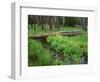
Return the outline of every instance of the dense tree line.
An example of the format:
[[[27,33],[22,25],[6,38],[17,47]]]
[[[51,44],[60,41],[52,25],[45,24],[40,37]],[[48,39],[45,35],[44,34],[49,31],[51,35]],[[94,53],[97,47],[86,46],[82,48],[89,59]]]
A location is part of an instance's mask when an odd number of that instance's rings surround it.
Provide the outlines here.
[[[56,16],[44,16],[32,15],[28,15],[28,24],[33,28],[34,28],[35,31],[39,25],[40,27],[41,25],[41,29],[44,30],[48,27],[46,26],[48,26],[50,30],[53,30],[53,28],[60,29],[62,27],[68,27],[66,26],[74,27],[78,25],[79,26],[82,28],[84,28],[82,29],[86,31],[87,29],[88,19],[85,17],[70,17]]]

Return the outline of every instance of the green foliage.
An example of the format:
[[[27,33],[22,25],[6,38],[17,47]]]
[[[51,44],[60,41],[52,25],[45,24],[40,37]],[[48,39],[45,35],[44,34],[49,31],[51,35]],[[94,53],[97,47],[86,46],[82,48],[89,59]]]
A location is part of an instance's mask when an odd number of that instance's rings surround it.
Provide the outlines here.
[[[49,51],[44,49],[42,44],[40,42],[30,39],[29,38],[28,47],[28,53],[29,61],[29,65],[47,65],[51,64],[52,60],[52,56],[49,52]],[[32,64],[32,62],[33,62],[33,63]]]
[[[81,57],[85,59],[86,61],[87,59],[87,34],[86,32],[84,33],[83,34],[70,37],[66,36],[56,35],[52,35],[47,38],[47,42],[46,44],[48,47],[49,48],[45,48],[44,44],[45,46],[45,44],[41,42],[37,40],[31,39],[28,40],[28,62],[29,64],[27,65],[32,66],[37,66],[52,65],[57,65],[72,64],[79,64],[81,59]],[[65,57],[61,59],[62,54]]]
[[[64,55],[65,60],[63,60],[67,63],[66,64],[72,63],[76,63],[76,64],[80,63],[80,58],[81,56],[85,56],[86,58],[87,54],[87,44],[86,40],[87,42],[86,38],[87,40],[86,33],[85,34],[83,33],[84,34],[73,37],[64,37],[60,35],[50,36],[49,36],[47,40],[48,42],[54,50],[58,52],[61,51],[65,54]]]
[[[56,51],[62,50],[65,45],[63,45],[64,43],[63,42],[64,42],[64,38],[61,36],[60,35],[56,35],[56,36],[49,36],[47,40],[49,44],[50,43],[51,47],[54,48]],[[60,44],[58,45],[58,44]],[[62,43],[63,43],[63,44]]]
[[[60,65],[64,63],[59,59],[56,59],[54,60],[53,61],[53,65]]]

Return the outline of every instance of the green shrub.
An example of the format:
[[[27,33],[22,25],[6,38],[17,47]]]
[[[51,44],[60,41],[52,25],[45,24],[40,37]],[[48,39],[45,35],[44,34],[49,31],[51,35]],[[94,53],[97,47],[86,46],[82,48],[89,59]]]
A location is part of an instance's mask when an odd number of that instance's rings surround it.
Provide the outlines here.
[[[44,49],[42,44],[38,41],[31,39],[29,39],[28,44],[28,55],[29,59],[28,57],[29,61],[29,65],[50,65],[52,61],[52,56],[49,52],[49,51]]]
[[[83,35],[78,35],[71,37],[64,36],[58,35],[52,35],[47,38],[47,44],[50,44],[47,46],[50,46],[50,49],[48,49],[44,48],[44,44],[42,44],[42,42],[32,39],[29,39],[28,42],[28,62],[29,64],[27,65],[32,66],[51,65],[55,65],[70,64],[79,64],[81,59],[81,57],[85,59],[87,62],[87,34],[85,33],[81,34]],[[59,57],[62,55],[65,57],[63,59]]]
[[[59,65],[63,64],[63,61],[59,60],[60,59],[57,59],[53,60],[53,65]]]
[[[61,36],[59,35],[55,35],[57,36],[49,36],[47,39],[47,41],[51,46],[53,48],[57,51],[59,51],[63,50],[63,49],[65,46],[64,41],[65,43],[65,39]]]
[[[49,36],[47,39],[48,42],[51,46],[56,52],[62,51],[64,54],[64,63],[67,64],[73,63],[78,64],[80,63],[80,60],[81,56],[84,56],[86,59],[87,55],[87,39],[86,34],[83,33],[82,35],[78,35],[74,37],[66,37],[59,35],[57,35]],[[56,60],[55,62],[57,62]]]

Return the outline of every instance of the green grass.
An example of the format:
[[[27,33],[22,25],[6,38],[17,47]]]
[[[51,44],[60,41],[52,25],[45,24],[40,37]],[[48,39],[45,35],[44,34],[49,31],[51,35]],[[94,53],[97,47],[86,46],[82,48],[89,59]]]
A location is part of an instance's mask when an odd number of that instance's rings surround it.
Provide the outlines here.
[[[31,66],[42,66],[40,65],[44,66],[42,65],[48,65],[52,64],[52,54],[46,49],[44,49],[43,44],[41,42],[31,39],[29,39],[28,44],[28,65]]]
[[[86,63],[87,63],[88,59],[87,60],[88,55],[87,52],[88,54],[87,46],[88,40],[87,36],[87,32],[83,32],[81,35],[71,36],[72,37],[58,35],[54,35],[48,36],[47,41],[48,42],[42,43],[44,42],[33,39],[29,39],[28,44],[28,65],[31,66],[38,66],[53,65],[60,65],[75,64],[80,64],[81,57],[83,57],[84,58]],[[58,56],[61,54],[59,53],[63,53],[64,57],[64,60],[61,60]],[[49,48],[49,49],[43,46],[46,45],[47,43],[47,45]],[[56,55],[57,57],[54,56]],[[51,50],[52,49],[54,50]]]
[[[74,36],[73,37],[61,36],[62,35],[49,36],[47,40],[50,44],[51,47],[57,52],[63,52],[64,56],[65,59],[63,60],[65,61],[64,64],[69,64],[69,62],[76,64],[79,64],[80,62],[80,58],[82,57],[86,58],[87,56],[87,34],[88,33],[84,32],[80,35]]]

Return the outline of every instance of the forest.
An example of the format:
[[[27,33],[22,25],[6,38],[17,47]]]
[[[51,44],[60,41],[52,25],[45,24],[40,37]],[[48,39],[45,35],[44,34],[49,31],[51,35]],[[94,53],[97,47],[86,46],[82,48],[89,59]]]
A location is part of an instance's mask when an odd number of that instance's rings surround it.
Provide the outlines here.
[[[51,16],[33,15],[28,15],[28,66],[41,66],[58,65],[64,65],[81,64],[87,64],[88,62],[88,28],[88,18],[86,17],[76,17],[58,16]]]

